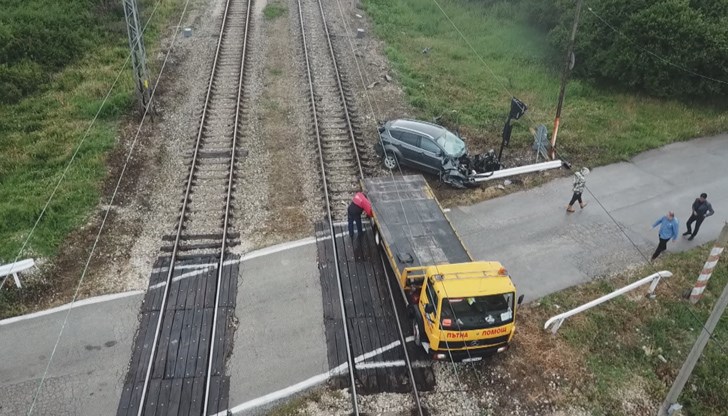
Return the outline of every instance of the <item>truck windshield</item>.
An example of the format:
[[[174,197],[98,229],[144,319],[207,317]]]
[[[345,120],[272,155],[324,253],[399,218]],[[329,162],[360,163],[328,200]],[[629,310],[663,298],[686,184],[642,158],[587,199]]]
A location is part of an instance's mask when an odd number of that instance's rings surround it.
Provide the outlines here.
[[[514,292],[502,294],[476,297],[456,298],[444,298],[442,301],[440,319],[441,328],[445,330],[468,330],[488,328],[504,325],[513,321],[513,306]]]

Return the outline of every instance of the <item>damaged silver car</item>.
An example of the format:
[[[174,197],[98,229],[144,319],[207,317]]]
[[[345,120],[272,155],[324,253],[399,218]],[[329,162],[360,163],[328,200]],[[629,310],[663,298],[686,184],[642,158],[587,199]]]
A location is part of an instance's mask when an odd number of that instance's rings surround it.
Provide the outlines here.
[[[379,127],[380,142],[375,146],[375,150],[383,159],[384,166],[389,169],[395,169],[401,164],[426,172],[437,175],[442,181],[456,187],[475,186],[472,176],[477,173],[498,170],[500,166],[493,151],[471,158],[468,154],[466,146],[462,139],[442,126],[417,120],[398,119],[388,121]]]

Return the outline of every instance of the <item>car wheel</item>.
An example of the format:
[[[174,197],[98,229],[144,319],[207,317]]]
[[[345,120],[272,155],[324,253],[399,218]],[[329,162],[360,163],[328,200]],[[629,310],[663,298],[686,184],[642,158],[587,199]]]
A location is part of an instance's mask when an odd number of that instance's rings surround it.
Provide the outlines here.
[[[398,164],[396,157],[394,153],[390,152],[391,153],[386,153],[383,162],[385,167],[390,170],[395,169],[397,168]]]

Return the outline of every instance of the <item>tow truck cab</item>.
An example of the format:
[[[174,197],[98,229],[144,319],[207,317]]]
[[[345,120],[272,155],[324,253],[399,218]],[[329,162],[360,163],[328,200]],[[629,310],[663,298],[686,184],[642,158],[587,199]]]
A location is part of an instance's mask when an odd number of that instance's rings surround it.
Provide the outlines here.
[[[418,271],[421,278],[409,278],[406,283],[409,287],[409,303],[412,307],[415,341],[424,348],[433,359],[443,360],[472,361],[490,355],[507,350],[515,330],[515,317],[517,304],[522,302],[523,296],[516,301],[515,287],[503,266],[498,262],[482,262],[477,262],[429,266]]]

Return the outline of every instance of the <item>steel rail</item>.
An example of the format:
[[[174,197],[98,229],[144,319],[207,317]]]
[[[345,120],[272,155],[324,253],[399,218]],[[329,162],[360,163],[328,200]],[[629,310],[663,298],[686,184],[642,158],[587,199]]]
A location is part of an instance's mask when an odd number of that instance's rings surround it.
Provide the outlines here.
[[[382,265],[389,296],[394,313],[397,325],[397,328],[404,354],[406,365],[411,382],[413,395],[419,416],[424,416],[423,409],[417,388],[410,358],[407,349],[406,338],[402,329],[393,291],[392,292],[390,276],[387,270],[387,266],[381,249],[378,247],[379,257]]]
[[[187,181],[187,184],[177,227],[176,235],[171,254],[169,268],[162,298],[162,302],[150,353],[143,387],[138,409],[137,416],[142,416],[144,409],[144,403],[151,378],[153,365],[162,325],[166,305],[174,271],[174,263],[176,258],[183,227],[185,215],[192,185],[204,129],[204,124],[206,117],[211,95],[212,95],[213,85],[225,29],[227,24],[229,8],[231,0],[226,0],[225,8],[214,58],[204,103],[200,125],[197,136],[191,165]],[[232,157],[234,158],[234,149],[232,149],[233,153]],[[224,257],[224,253],[221,253],[221,257]]]
[[[236,149],[243,88],[247,50],[247,45],[252,4],[254,0],[247,0],[246,10],[245,31],[243,38],[243,45],[237,95],[232,147],[229,171],[223,228],[223,232],[215,293],[215,299],[211,333],[210,338],[211,342],[210,346],[203,409],[203,416],[208,415],[208,407],[211,375],[212,376],[215,341],[220,293],[225,255],[231,197],[233,186],[236,156]]]
[[[362,180],[364,177],[361,161],[359,155],[358,148],[356,144],[352,123],[350,119],[349,110],[347,105],[340,73],[333,48],[330,35],[326,21],[326,17],[323,8],[321,0],[318,0],[318,4],[322,19],[327,41],[333,64],[341,99],[344,109],[344,114],[346,118],[347,126],[356,158],[359,171],[359,176]]]
[[[359,411],[357,399],[356,384],[354,377],[354,363],[344,301],[344,296],[342,286],[337,253],[337,247],[332,213],[325,167],[323,147],[316,108],[316,103],[310,61],[306,39],[301,0],[297,0],[303,47],[311,103],[320,164],[329,229],[331,236],[331,241],[334,252],[334,263],[337,276],[337,284],[339,296],[339,304],[342,315],[344,335],[347,348],[347,358],[353,410],[353,414],[359,415]],[[357,154],[357,161],[361,173],[361,164]],[[347,112],[347,122],[351,129],[350,120]],[[335,67],[338,79],[338,67]],[[328,31],[326,31],[327,39],[329,36]],[[340,81],[338,86],[341,88]]]

